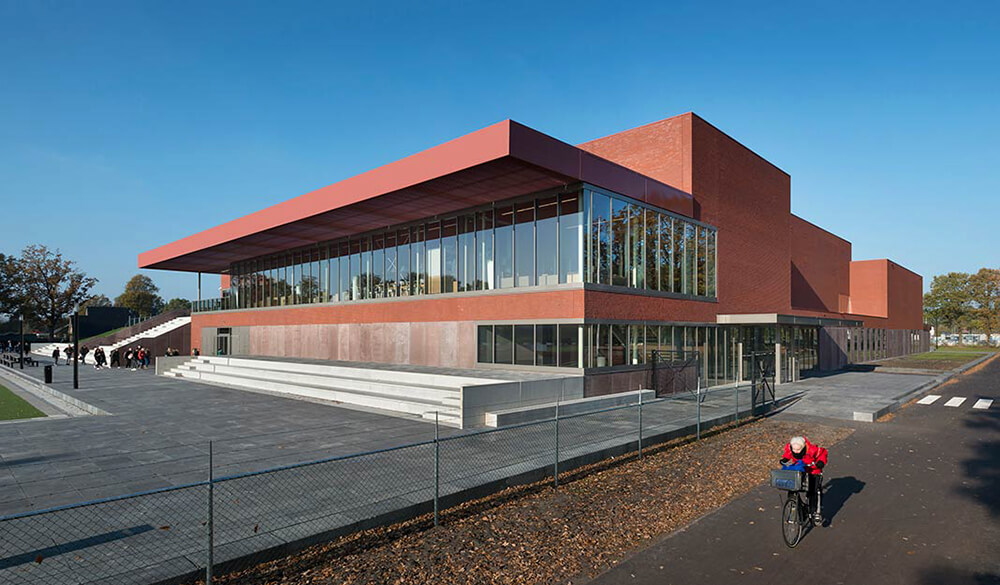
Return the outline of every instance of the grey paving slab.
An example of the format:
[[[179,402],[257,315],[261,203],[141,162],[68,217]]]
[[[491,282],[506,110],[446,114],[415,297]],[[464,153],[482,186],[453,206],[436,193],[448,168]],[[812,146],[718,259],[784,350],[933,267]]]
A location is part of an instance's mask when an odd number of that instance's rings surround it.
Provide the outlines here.
[[[89,371],[83,376],[84,391],[75,392],[64,381],[59,389],[75,397],[82,394],[112,415],[37,422],[38,429],[9,434],[11,457],[0,455],[0,470],[13,477],[17,497],[0,504],[5,512],[43,507],[70,497],[91,499],[203,481],[207,476],[207,441],[213,441],[216,460],[216,513],[220,519],[217,543],[244,554],[308,535],[309,530],[326,531],[428,505],[433,494],[433,445],[425,444],[226,480],[225,476],[431,439],[434,428],[427,423],[153,376],[151,372]],[[188,567],[203,543],[207,486],[198,486],[33,517],[68,558],[83,558],[87,564],[86,578],[96,580],[167,567]],[[446,429],[441,447],[441,494],[448,495],[488,485],[502,485],[518,474],[547,473],[555,462],[554,422],[477,434]],[[723,422],[750,409],[749,389],[712,391],[700,404],[689,394],[645,405],[643,425],[645,436],[691,431],[700,411],[703,424]],[[564,418],[559,422],[561,459],[632,448],[638,440],[638,410],[627,408]],[[907,378],[848,378],[831,377],[778,387],[778,396],[804,395],[796,407],[813,403],[816,410],[841,408],[864,398],[880,399],[906,390]],[[37,529],[34,525],[18,524],[22,528],[4,531],[8,538]],[[127,566],[109,560],[127,552]],[[14,583],[57,582],[48,577]],[[0,579],[21,574],[4,572],[0,558]],[[30,538],[20,548],[31,552]],[[143,583],[131,576],[122,583]]]
[[[935,379],[924,375],[890,374],[871,372],[841,372],[832,375],[808,379],[779,387],[788,390],[794,390],[802,393],[802,398],[786,410],[789,414],[797,415],[817,416],[845,420],[855,420],[855,413],[875,413],[891,404],[899,398],[922,387]]]

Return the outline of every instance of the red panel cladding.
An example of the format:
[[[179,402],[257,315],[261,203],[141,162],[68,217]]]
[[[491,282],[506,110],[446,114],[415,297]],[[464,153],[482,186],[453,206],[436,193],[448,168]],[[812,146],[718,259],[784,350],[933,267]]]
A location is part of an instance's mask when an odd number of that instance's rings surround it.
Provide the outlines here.
[[[892,329],[905,329],[918,330],[923,328],[923,285],[921,276],[891,261],[886,261],[887,265],[888,287],[888,311],[889,315],[887,328]]]
[[[850,265],[850,298],[849,313],[857,315],[884,318],[888,318],[888,295],[887,260],[852,261]]]
[[[850,294],[851,243],[796,216],[791,215],[791,304],[794,309],[834,313],[847,311],[847,300]]]
[[[691,123],[694,116],[690,113],[665,119],[578,145],[578,147],[633,169],[644,169],[643,173],[649,176],[691,193]]]
[[[585,302],[586,318],[591,319],[660,321],[708,322],[715,322],[718,309],[717,303],[621,293],[598,291],[587,291]]]
[[[361,323],[407,323],[460,321],[547,320],[584,317],[584,289],[571,290],[446,297],[425,296],[410,300],[317,305],[300,305],[281,308],[194,314],[192,318],[192,342],[195,347],[200,346],[201,327],[219,327]]]
[[[791,307],[789,216],[790,212],[790,176],[692,113],[688,113],[583,144],[581,148],[624,165],[650,177],[690,192],[695,196],[696,217],[719,228],[718,313],[789,312]]]

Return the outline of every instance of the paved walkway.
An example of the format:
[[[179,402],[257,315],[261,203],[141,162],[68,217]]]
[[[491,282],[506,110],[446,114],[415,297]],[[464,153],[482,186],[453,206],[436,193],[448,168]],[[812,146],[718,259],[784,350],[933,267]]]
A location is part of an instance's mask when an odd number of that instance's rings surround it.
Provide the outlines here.
[[[1000,521],[1000,381],[1000,359],[931,393],[939,397],[907,408],[883,425],[848,423],[858,429],[851,437],[831,449],[823,506],[826,525],[808,531],[796,549],[787,549],[780,535],[780,498],[777,490],[763,486],[672,535],[666,536],[592,581],[594,585],[626,585],[803,583],[911,585],[980,585],[1000,583]]]
[[[872,420],[855,415],[873,415],[877,418],[883,410],[891,406],[901,398],[939,382],[938,378],[924,375],[866,372],[839,372],[830,375],[806,379],[786,386],[803,393],[803,398],[787,409],[789,413],[845,420]]]
[[[111,416],[35,419],[0,426],[0,515],[200,481],[207,477],[208,443],[214,441],[216,474],[232,474],[432,439],[434,426],[418,421],[351,409],[320,406],[311,403],[194,383],[184,380],[153,376],[152,370],[139,371],[80,368],[81,389],[72,390],[72,369],[67,366],[55,367],[55,389],[109,412]],[[40,378],[43,368],[30,368],[23,370]],[[442,428],[443,435],[453,431]]]
[[[112,415],[36,421],[0,428],[0,480],[6,513],[198,482],[207,477],[207,442],[215,441],[215,477],[432,439],[432,424],[159,377],[147,372],[81,370],[81,390],[71,390],[68,366],[57,370],[57,389],[108,411]],[[216,560],[220,562],[296,542],[318,534],[346,531],[431,510],[435,484],[434,443],[424,444],[264,474],[235,477],[215,484]],[[6,521],[0,527],[0,581],[15,583],[144,583],[193,571],[204,565],[207,486],[201,484],[156,494]],[[556,457],[556,425],[552,422],[471,434],[447,429],[439,448],[439,492],[442,498],[479,493],[519,480],[539,479],[550,473]],[[597,458],[635,449],[639,436],[637,409],[625,408],[560,420],[558,459]],[[646,440],[693,432],[700,406],[688,394],[644,405],[642,434]],[[738,406],[745,416],[749,406],[749,390],[711,392],[700,407],[703,426],[731,421]],[[814,381],[778,386],[779,398],[806,389],[823,393],[835,376]],[[886,389],[905,378],[890,376],[870,385]]]

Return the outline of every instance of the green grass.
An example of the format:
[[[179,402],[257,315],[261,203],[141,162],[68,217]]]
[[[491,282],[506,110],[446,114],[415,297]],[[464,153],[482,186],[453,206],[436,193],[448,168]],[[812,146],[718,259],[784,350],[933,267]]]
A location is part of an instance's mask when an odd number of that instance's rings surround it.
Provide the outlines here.
[[[46,415],[40,411],[5,387],[0,384],[0,420],[10,420],[41,417]]]
[[[940,348],[935,351],[885,359],[878,362],[881,366],[892,367],[937,370],[942,371],[949,370],[996,352],[997,348],[966,346],[964,347],[954,347]]]
[[[114,329],[80,340],[81,344],[93,339],[107,336],[126,328],[127,326],[121,327]]]
[[[962,346],[940,346],[934,353],[942,352],[951,354],[955,353],[968,354],[994,353],[1000,350],[1000,348],[992,346],[973,346],[966,345]]]

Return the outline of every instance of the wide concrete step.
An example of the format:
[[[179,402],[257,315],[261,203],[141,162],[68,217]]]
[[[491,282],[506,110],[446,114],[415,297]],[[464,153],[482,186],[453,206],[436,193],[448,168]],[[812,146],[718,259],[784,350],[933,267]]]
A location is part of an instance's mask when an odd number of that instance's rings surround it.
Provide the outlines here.
[[[461,418],[459,413],[457,410],[453,411],[448,411],[428,412],[422,413],[422,418],[429,421],[433,421],[437,420],[440,424],[448,426],[461,427]]]
[[[195,371],[224,374],[270,380],[298,383],[321,387],[328,387],[344,390],[354,390],[386,394],[402,395],[431,400],[444,400],[453,399],[458,401],[460,396],[460,388],[436,386],[411,383],[399,383],[395,381],[370,379],[352,377],[324,375],[265,369],[201,363],[196,362],[180,367]]]
[[[294,395],[417,415],[420,416],[437,411],[451,413],[457,417],[459,411],[457,403],[421,399],[410,397],[352,390],[343,390],[327,387],[319,387],[298,383],[291,383],[250,377],[199,371],[178,368],[172,371],[183,378],[285,394]]]
[[[405,371],[308,363],[211,356],[202,356],[194,359],[195,362],[217,365],[226,365],[259,369],[264,369],[360,379],[386,380],[398,383],[445,387],[457,387],[497,383],[496,379]]]

